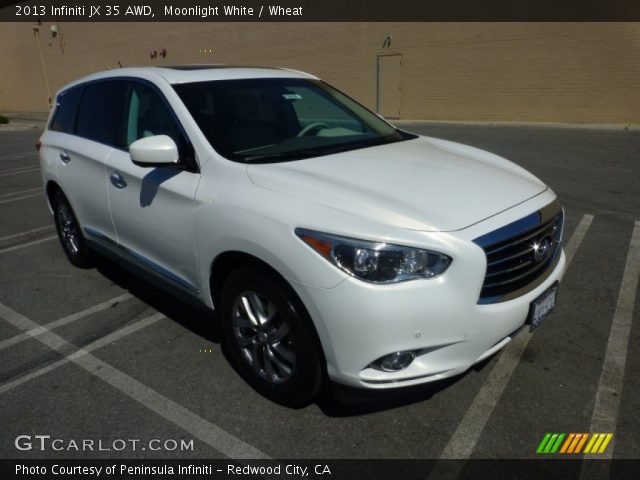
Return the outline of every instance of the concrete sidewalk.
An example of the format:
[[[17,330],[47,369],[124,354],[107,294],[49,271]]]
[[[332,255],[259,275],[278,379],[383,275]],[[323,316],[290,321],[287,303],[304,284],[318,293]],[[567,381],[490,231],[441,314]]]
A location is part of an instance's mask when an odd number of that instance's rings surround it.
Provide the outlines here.
[[[10,122],[7,124],[0,124],[0,131],[18,131],[34,129],[44,130],[49,113],[47,112],[0,112],[3,116],[8,117]]]

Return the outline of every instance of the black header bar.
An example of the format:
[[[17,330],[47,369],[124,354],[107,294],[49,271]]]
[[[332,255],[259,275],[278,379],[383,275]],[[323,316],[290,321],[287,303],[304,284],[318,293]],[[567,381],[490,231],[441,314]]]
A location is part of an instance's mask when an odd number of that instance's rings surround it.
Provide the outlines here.
[[[3,480],[16,479],[52,479],[63,480],[92,479],[127,479],[154,478],[167,480],[174,479],[239,479],[246,480],[262,478],[268,479],[347,480],[383,480],[393,479],[414,480],[446,478],[469,479],[501,479],[524,480],[557,479],[570,480],[579,479],[586,468],[591,478],[625,480],[635,480],[640,469],[640,460],[593,460],[546,458],[544,459],[518,460],[497,459],[489,460],[312,460],[305,459],[287,460],[221,460],[201,459],[179,460],[129,460],[121,459],[99,460],[57,460],[53,459],[33,460],[0,460],[0,476]]]
[[[348,22],[362,21],[375,22],[463,22],[469,21],[496,22],[598,22],[602,21],[623,22],[640,21],[640,2],[633,0],[126,0],[32,0],[24,2],[0,0],[0,22],[74,21],[107,22],[170,22],[174,21],[215,22]]]

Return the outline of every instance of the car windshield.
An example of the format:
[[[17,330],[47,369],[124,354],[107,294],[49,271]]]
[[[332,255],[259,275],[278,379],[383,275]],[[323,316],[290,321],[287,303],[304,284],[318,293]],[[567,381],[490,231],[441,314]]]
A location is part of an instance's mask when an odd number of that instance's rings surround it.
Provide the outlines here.
[[[228,159],[243,162],[273,162],[294,160],[400,141],[415,137],[409,134],[399,131],[358,103],[321,81],[292,78],[262,78],[258,79],[221,80],[173,85],[176,91],[188,109],[201,130],[215,150]]]

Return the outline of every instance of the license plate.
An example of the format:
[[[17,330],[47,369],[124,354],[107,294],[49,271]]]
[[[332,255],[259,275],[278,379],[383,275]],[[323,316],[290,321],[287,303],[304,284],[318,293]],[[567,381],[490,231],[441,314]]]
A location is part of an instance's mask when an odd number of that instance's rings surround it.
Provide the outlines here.
[[[556,304],[556,299],[558,288],[558,284],[554,284],[531,303],[529,320],[530,330],[534,330],[535,328],[539,327],[542,322],[552,311]]]

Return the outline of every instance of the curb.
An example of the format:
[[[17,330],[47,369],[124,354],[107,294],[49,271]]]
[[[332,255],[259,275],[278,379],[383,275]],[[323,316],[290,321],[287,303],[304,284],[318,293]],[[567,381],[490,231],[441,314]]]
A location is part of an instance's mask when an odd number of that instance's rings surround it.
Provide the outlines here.
[[[40,127],[36,124],[24,123],[13,123],[0,125],[0,132],[24,131],[27,130],[37,129]]]
[[[609,123],[597,124],[579,124],[546,122],[521,122],[461,121],[425,120],[396,120],[390,119],[391,124],[406,125],[422,125],[445,126],[462,126],[489,127],[510,127],[519,128],[562,129],[589,130],[603,130],[626,131],[640,131],[640,124],[636,123],[624,124],[613,124]]]

